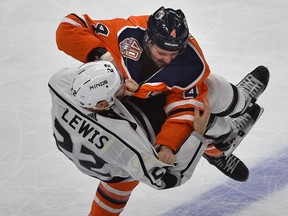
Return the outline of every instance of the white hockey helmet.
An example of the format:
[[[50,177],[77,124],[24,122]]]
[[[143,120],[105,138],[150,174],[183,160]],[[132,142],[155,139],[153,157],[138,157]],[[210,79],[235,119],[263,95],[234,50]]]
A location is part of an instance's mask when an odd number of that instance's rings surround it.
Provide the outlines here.
[[[82,65],[78,69],[72,82],[72,86],[71,90],[75,100],[81,106],[87,108],[94,108],[99,101],[105,100],[109,103],[109,107],[114,104],[115,99],[115,95],[119,89],[121,89],[125,79],[122,79],[114,66],[111,62],[105,61],[98,61],[96,62],[90,62]]]

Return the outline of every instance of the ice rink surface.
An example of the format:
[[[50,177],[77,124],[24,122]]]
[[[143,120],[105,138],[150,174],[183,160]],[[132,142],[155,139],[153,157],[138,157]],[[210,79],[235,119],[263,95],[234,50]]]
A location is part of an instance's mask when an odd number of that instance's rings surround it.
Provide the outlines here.
[[[116,17],[126,18],[130,15],[151,14],[162,5],[167,7],[180,8],[185,12],[192,35],[199,41],[212,72],[222,75],[235,84],[250,71],[260,64],[269,67],[271,74],[269,86],[258,101],[265,109],[263,116],[234,153],[243,160],[250,169],[250,179],[244,183],[238,183],[229,179],[202,159],[191,179],[183,186],[165,191],[157,191],[141,183],[133,193],[127,206],[122,215],[127,216],[281,216],[288,215],[288,137],[288,95],[287,91],[288,71],[288,0],[246,0],[242,1],[230,0],[188,0],[132,1],[124,0],[120,1],[66,0],[10,0],[0,2],[0,32],[0,121],[0,216],[80,216],[88,214],[98,181],[79,172],[69,160],[57,150],[52,134],[50,114],[50,97],[47,85],[48,80],[53,73],[65,67],[81,64],[58,50],[55,41],[55,31],[62,18],[69,13],[87,14],[96,19],[108,19]]]

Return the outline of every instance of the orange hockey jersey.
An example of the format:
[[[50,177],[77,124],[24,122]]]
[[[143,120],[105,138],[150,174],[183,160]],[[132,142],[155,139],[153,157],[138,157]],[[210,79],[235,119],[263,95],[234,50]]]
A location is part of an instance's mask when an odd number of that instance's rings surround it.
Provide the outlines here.
[[[134,79],[141,86],[134,96],[141,98],[146,98],[163,93],[167,93],[165,110],[167,118],[156,138],[156,144],[160,144],[168,146],[176,151],[183,142],[193,130],[194,108],[196,105],[200,109],[204,107],[202,100],[206,95],[208,90],[204,81],[208,76],[210,72],[209,67],[197,42],[192,36],[189,37],[188,45],[184,52],[177,56],[171,63],[150,76],[146,79],[141,81],[141,70],[143,65],[145,52],[143,45],[143,39],[147,26],[147,21],[149,16],[131,16],[127,19],[117,18],[110,20],[92,20],[88,15],[78,16],[74,14],[69,14],[61,22],[56,32],[56,40],[58,48],[74,58],[82,62],[87,62],[87,57],[92,50],[98,47],[103,47],[111,53],[118,67],[125,77]]]

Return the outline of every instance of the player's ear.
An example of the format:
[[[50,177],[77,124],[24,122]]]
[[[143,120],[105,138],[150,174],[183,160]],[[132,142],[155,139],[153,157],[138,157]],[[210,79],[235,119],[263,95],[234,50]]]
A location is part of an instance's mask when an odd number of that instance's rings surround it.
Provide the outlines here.
[[[103,101],[99,101],[96,105],[96,108],[100,110],[102,110],[108,107],[109,105],[109,103],[105,100],[101,100]]]

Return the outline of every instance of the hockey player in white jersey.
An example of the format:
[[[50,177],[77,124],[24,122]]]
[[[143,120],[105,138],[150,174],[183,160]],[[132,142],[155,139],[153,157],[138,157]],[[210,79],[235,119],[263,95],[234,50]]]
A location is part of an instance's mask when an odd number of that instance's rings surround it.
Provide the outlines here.
[[[130,194],[139,181],[158,189],[164,189],[181,185],[191,177],[196,166],[207,145],[206,141],[202,136],[206,127],[210,108],[206,102],[205,108],[209,110],[201,116],[197,109],[194,124],[195,131],[187,139],[176,154],[177,160],[175,166],[160,162],[157,158],[157,153],[147,139],[153,133],[149,134],[149,121],[139,121],[138,115],[145,117],[141,111],[133,117],[117,99],[126,95],[131,96],[138,85],[130,79],[123,81],[112,64],[108,62],[102,61],[85,64],[78,69],[64,69],[52,76],[49,82],[49,86],[52,97],[52,115],[54,136],[58,147],[82,172],[101,180],[94,199],[91,212],[97,212],[97,215],[119,215],[128,201]],[[237,87],[246,92],[248,100],[246,112],[236,118],[230,118],[231,131],[218,139],[211,139],[218,149],[222,149],[225,154],[218,157],[211,157],[205,153],[204,157],[226,175],[238,181],[244,181],[248,178],[249,170],[241,161],[231,154],[261,115],[264,109],[254,102],[266,88],[269,78],[269,71],[261,65],[240,81]],[[211,76],[207,82],[212,92],[226,91],[220,77]],[[217,100],[217,94],[207,94],[214,105]],[[208,133],[216,129],[209,125],[206,131],[205,138],[209,139]],[[212,115],[211,122],[218,118]],[[133,113],[137,112],[134,106]]]
[[[208,145],[203,136],[209,119],[209,104],[205,103],[206,110],[203,115],[197,114],[195,121],[195,130],[188,138],[176,154],[177,160],[176,165],[169,165],[158,160],[157,152],[148,140],[142,129],[132,116],[118,99],[131,94],[137,89],[137,84],[130,80],[124,81],[110,62],[100,61],[85,64],[77,69],[66,68],[53,75],[49,81],[49,88],[52,98],[52,112],[53,133],[58,149],[66,155],[77,167],[81,172],[101,180],[93,204],[93,211],[97,211],[97,215],[108,215],[112,212],[117,215],[122,211],[128,200],[130,194],[139,181],[157,189],[164,189],[178,186],[184,183],[191,177],[196,166]]]

